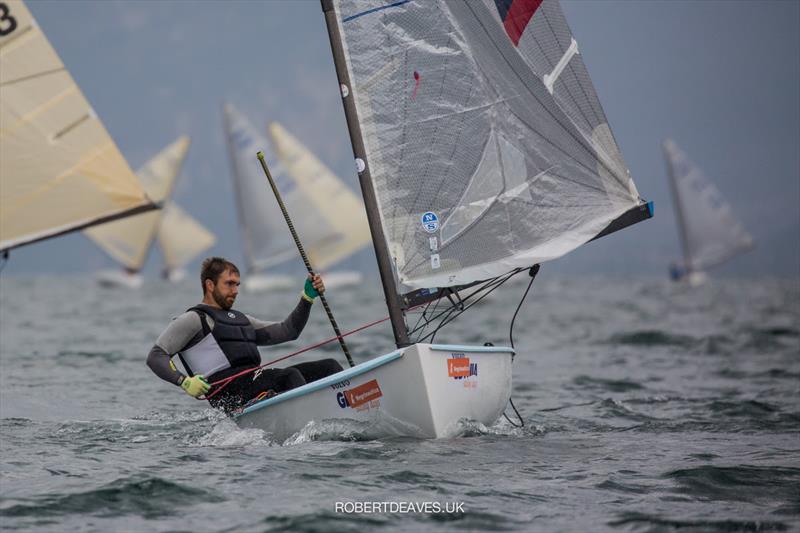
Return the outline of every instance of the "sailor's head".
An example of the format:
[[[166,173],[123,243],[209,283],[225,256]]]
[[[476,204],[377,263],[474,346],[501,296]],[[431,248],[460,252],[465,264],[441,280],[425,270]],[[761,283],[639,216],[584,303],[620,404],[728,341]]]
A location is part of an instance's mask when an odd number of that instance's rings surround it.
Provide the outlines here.
[[[201,269],[201,280],[204,296],[204,300],[211,300],[217,304],[221,308],[226,310],[231,308],[238,294],[238,289],[240,282],[240,274],[238,269],[235,264],[221,257],[209,257],[203,261]]]

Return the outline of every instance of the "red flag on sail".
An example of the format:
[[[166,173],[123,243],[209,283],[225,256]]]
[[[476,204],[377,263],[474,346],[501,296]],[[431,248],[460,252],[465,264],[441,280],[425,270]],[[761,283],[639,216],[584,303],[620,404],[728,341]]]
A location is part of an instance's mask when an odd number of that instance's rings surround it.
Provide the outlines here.
[[[543,0],[494,0],[507,34],[515,46],[517,46],[524,30]]]

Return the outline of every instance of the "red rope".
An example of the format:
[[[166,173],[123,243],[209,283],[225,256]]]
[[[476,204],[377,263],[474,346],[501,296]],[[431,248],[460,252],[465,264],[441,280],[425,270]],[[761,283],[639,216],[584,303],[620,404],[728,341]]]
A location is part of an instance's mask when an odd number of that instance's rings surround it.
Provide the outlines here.
[[[294,352],[263,364],[259,366],[248,369],[233,375],[211,383],[211,387],[220,386],[208,394],[203,397],[197,399],[203,399],[208,400],[218,393],[234,380],[239,377],[266,367],[289,358],[319,347],[339,339],[337,335],[325,340],[303,348]],[[391,317],[387,316],[386,317],[364,325],[342,334],[341,337],[345,337],[386,321]]]

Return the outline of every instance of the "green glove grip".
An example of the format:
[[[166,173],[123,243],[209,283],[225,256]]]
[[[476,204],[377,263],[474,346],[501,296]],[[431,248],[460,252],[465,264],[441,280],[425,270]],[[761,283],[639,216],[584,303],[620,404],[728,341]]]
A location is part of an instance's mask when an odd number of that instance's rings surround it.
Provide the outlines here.
[[[302,295],[307,301],[313,303],[314,299],[319,295],[318,291],[314,288],[312,283],[310,279],[306,279],[305,282]]]

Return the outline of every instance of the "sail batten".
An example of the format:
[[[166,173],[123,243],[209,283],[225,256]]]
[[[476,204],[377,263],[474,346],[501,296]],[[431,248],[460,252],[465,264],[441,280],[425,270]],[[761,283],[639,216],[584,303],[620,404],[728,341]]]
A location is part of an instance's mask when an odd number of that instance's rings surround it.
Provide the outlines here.
[[[0,251],[13,248],[155,208],[120,152],[23,2],[19,0],[4,1],[4,31],[0,39],[0,198]]]
[[[368,0],[334,0],[330,3],[337,15],[341,44],[366,161],[390,261],[402,292],[420,288],[460,286],[562,256],[601,234],[616,220],[643,203],[625,165],[584,66],[576,42],[556,1],[517,2],[514,6],[499,0],[385,3]]]

